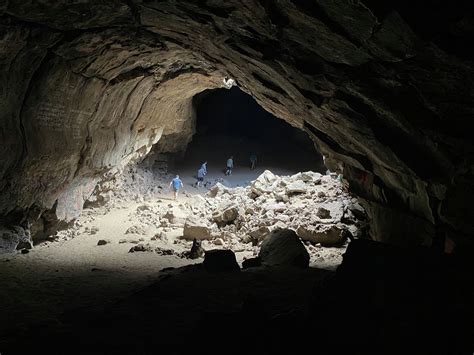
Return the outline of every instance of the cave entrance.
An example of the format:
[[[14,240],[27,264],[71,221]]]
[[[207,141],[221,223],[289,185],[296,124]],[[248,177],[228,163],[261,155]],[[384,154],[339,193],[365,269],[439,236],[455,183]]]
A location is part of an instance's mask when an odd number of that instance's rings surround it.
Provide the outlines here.
[[[278,175],[291,175],[301,171],[313,171],[324,173],[325,170],[321,154],[316,150],[314,144],[305,132],[288,124],[265,110],[250,96],[236,87],[229,89],[206,90],[194,98],[197,111],[195,133],[182,158],[177,161],[175,167],[184,180],[193,179],[202,163],[207,160],[207,181],[213,181],[224,178],[224,183],[231,187],[246,185],[260,175],[265,170],[269,170]],[[225,176],[226,161],[232,155],[234,162],[234,168],[231,176]],[[250,170],[250,157],[253,153],[257,155],[257,164],[255,169]]]

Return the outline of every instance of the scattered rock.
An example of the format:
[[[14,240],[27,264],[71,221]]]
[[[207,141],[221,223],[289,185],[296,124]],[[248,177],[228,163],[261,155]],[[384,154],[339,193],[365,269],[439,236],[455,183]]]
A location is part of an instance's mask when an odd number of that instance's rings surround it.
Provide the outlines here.
[[[99,246],[108,244],[110,242],[107,240],[102,239],[98,241],[97,244]]]
[[[321,226],[318,228],[301,226],[297,229],[296,233],[302,240],[309,241],[315,243],[319,243],[323,246],[328,247],[335,247],[342,246],[346,240],[346,236],[339,227],[333,225],[331,226]]]
[[[304,246],[294,231],[288,229],[273,231],[263,242],[259,254],[263,264],[270,265],[280,265],[293,266],[303,268],[307,268],[309,265],[309,255]]]
[[[305,183],[302,181],[296,181],[287,185],[286,188],[287,194],[292,194],[305,193],[307,192],[307,188]]]
[[[316,213],[316,214],[319,218],[323,219],[327,219],[331,218],[331,215],[329,210],[325,208],[319,207]]]
[[[241,271],[236,259],[234,252],[230,250],[220,250],[216,249],[214,250],[210,250],[205,252],[204,260],[203,265],[205,269],[210,272],[232,272]]]
[[[270,229],[266,226],[262,226],[255,229],[253,230],[248,233],[250,237],[252,237],[254,240],[261,241],[270,233]]]
[[[220,246],[224,245],[224,241],[220,238],[217,238],[213,240],[213,244],[215,245],[219,245]]]
[[[186,220],[183,231],[183,238],[188,240],[199,239],[197,240],[210,239],[211,237],[210,230],[206,222],[190,215]]]
[[[132,247],[129,251],[129,253],[138,252],[154,251],[153,250],[153,248],[148,244],[145,245],[140,243]]]
[[[239,212],[237,206],[233,205],[226,207],[221,211],[215,211],[212,216],[212,220],[221,226],[228,224],[236,220],[239,215]]]

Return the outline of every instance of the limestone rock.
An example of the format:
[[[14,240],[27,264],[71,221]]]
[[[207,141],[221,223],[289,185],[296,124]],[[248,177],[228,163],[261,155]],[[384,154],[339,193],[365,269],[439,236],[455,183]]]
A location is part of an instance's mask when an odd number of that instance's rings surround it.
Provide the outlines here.
[[[304,182],[300,181],[296,181],[287,185],[286,188],[287,193],[290,194],[305,193],[307,190],[306,184]]]
[[[210,239],[211,237],[210,229],[209,228],[205,221],[200,220],[196,217],[190,216],[186,220],[183,231],[183,238],[188,240],[192,240],[196,239],[201,240],[206,239]]]
[[[278,265],[291,266],[303,268],[307,268],[309,265],[309,254],[294,231],[286,229],[287,230],[278,230],[273,232],[266,238],[262,244],[259,254],[263,264],[270,265]]]
[[[340,246],[346,241],[346,236],[339,227],[333,225],[331,226],[320,226],[319,228],[300,226],[296,231],[297,235],[304,241],[309,241],[315,243],[321,243],[322,246],[330,247],[331,246]]]
[[[9,228],[0,228],[0,253],[10,253],[16,250],[25,249],[31,249],[32,243],[31,236],[28,230],[18,226],[14,226]]]
[[[262,241],[270,232],[270,229],[266,226],[262,226],[253,230],[248,233],[250,237],[258,241]]]
[[[239,211],[237,207],[238,206],[232,205],[224,208],[223,211],[217,211],[213,214],[212,218],[214,222],[215,222],[219,225],[224,225],[230,223],[231,223],[236,220],[239,215]]]

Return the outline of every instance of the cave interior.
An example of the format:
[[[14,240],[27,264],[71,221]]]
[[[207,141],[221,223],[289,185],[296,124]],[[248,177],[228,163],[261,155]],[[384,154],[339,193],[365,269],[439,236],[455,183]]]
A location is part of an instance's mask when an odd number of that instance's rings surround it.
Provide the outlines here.
[[[370,227],[362,238],[352,238],[337,271],[279,265],[226,269],[227,252],[210,256],[203,263],[158,271],[140,291],[134,286],[113,301],[69,309],[60,285],[44,283],[61,315],[32,321],[22,312],[23,327],[1,326],[0,353],[12,354],[43,350],[53,353],[189,353],[278,353],[288,346],[295,352],[311,346],[315,353],[416,353],[471,354],[473,350],[473,281],[474,209],[474,146],[470,127],[474,113],[474,3],[470,1],[438,1],[405,4],[397,1],[262,0],[194,1],[123,0],[81,1],[53,0],[34,1],[0,0],[0,244],[2,270],[13,271],[0,301],[9,320],[15,319],[15,308],[7,308],[23,291],[20,280],[34,271],[26,246],[75,222],[84,212],[84,205],[101,183],[138,163],[172,157],[170,168],[191,174],[208,158],[209,168],[219,172],[229,154],[236,157],[236,171],[247,164],[246,156],[255,149],[262,167],[300,171],[339,171],[366,212]],[[70,275],[70,279],[86,283],[87,275]],[[224,269],[214,271],[211,257]],[[28,307],[38,300],[30,293]]]

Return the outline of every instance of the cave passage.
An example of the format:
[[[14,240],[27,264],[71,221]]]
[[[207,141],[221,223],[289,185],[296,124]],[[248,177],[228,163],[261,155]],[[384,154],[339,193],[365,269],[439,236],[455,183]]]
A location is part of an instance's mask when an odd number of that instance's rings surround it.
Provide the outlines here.
[[[194,98],[197,109],[196,120],[196,132],[183,157],[176,162],[175,169],[187,180],[190,175],[194,177],[198,168],[204,161],[208,162],[208,179],[223,177],[227,158],[233,155],[234,163],[234,168],[232,176],[225,176],[226,183],[231,186],[245,185],[266,170],[282,175],[289,175],[302,171],[313,171],[324,173],[325,170],[321,154],[316,150],[314,144],[304,131],[292,126],[263,109],[252,97],[236,87],[229,90],[224,89],[206,90]],[[250,170],[250,156],[253,152],[258,158],[256,170]]]

